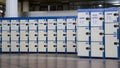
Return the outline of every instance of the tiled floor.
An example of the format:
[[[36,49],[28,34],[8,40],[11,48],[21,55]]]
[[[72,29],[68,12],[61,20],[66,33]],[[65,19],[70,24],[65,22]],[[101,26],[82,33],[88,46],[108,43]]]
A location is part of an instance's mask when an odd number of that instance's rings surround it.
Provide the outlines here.
[[[76,57],[76,55],[66,55],[54,54],[56,55],[51,54],[47,55],[49,54],[45,55],[47,54],[0,54],[0,68],[120,68],[120,60],[110,59],[105,59],[107,60],[101,59],[85,59]]]

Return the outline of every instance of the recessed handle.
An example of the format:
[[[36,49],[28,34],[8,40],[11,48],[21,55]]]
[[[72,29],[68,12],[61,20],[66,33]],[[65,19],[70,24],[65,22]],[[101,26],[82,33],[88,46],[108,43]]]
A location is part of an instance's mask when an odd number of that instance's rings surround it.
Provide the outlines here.
[[[66,25],[66,23],[63,23],[63,25]]]
[[[19,34],[15,35],[18,36],[19,36]]]
[[[15,24],[18,26],[19,26],[19,24]]]
[[[66,34],[63,34],[63,36],[66,36]]]
[[[53,23],[53,25],[57,25],[57,23]]]
[[[47,45],[44,45],[44,47],[47,47]]]
[[[38,47],[38,45],[35,45],[35,47]]]
[[[2,36],[1,33],[0,36]]]
[[[0,26],[2,26],[1,23]]]
[[[114,16],[118,16],[119,14],[118,13],[114,13]]]
[[[90,32],[86,32],[86,35],[90,35]]]
[[[105,19],[101,17],[101,18],[98,19],[103,20]]]
[[[16,47],[21,47],[18,45],[16,45]]]
[[[44,34],[44,36],[47,36],[47,34]]]
[[[47,25],[47,23],[44,23],[44,25]]]
[[[8,36],[11,36],[9,33]]]
[[[73,25],[76,25],[76,23],[73,23]]]
[[[36,33],[35,36],[38,36]]]
[[[57,47],[57,45],[53,45],[53,47]]]
[[[7,45],[7,47],[12,47],[9,45]]]
[[[104,50],[104,48],[99,48],[100,50]]]
[[[25,25],[28,26],[28,24]]]
[[[10,24],[7,25],[10,26]]]
[[[114,25],[115,28],[120,26],[118,25]]]
[[[90,20],[90,18],[86,18],[86,20]]]
[[[27,33],[26,36],[29,36]]]
[[[99,35],[104,35],[104,33],[100,32]]]
[[[91,48],[90,47],[86,47],[86,50],[90,50]]]
[[[57,36],[57,34],[54,34],[54,36]]]
[[[114,45],[118,45],[120,43],[118,42],[114,42]]]
[[[76,45],[73,45],[73,47],[76,47]]]
[[[73,36],[76,36],[76,34],[73,34]]]
[[[63,47],[68,47],[65,45],[63,45]]]
[[[36,26],[39,24],[35,23]]]
[[[29,45],[26,45],[26,47],[29,47]]]

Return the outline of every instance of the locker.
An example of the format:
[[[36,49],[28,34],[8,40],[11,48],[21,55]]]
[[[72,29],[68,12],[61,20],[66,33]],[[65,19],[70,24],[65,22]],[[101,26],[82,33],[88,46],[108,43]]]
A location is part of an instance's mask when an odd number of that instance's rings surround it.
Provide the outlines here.
[[[10,26],[11,24],[9,20],[2,20],[2,30],[10,30]]]
[[[65,40],[66,36],[66,34],[65,30],[58,30],[57,33],[57,40]]]
[[[38,35],[36,31],[29,31],[29,40],[37,40]]]
[[[105,54],[106,58],[118,58],[119,50],[118,51],[119,47],[119,41],[116,36],[112,35],[106,35],[105,38]]]
[[[104,29],[103,31],[102,27],[91,27],[91,41],[103,41],[104,37]]]
[[[19,40],[19,37],[20,35],[18,31],[11,31],[11,40]]]
[[[47,34],[45,30],[39,30],[38,33],[38,40],[46,40]]]
[[[86,57],[90,57],[91,46],[90,46],[89,42],[77,42],[77,52],[78,56],[80,56],[83,57],[81,56]]]
[[[48,19],[48,29],[56,29],[57,23],[56,19]]]
[[[2,34],[2,40],[4,40],[9,41],[10,39],[10,37],[11,35],[9,31],[3,31]]]
[[[2,34],[0,32],[0,44],[2,41]]]
[[[27,41],[20,41],[20,52],[28,52],[28,49],[29,45]]]
[[[67,30],[67,40],[75,40],[76,34],[75,30]]]
[[[76,50],[76,45],[75,41],[67,41],[67,52],[75,52]]]
[[[11,30],[19,30],[19,20],[11,20]]]
[[[56,52],[57,45],[55,41],[49,41],[48,44],[48,52]]]
[[[46,41],[39,41],[38,46],[39,53],[40,52],[46,52],[46,50],[47,46]]]
[[[57,27],[58,31],[60,29],[65,29],[66,24],[67,24],[65,19],[57,19]]]
[[[83,12],[82,10],[82,12],[78,12],[78,21],[77,26],[88,26],[90,21],[90,13],[88,9],[87,12]]]
[[[36,41],[29,41],[29,52],[37,52],[38,45]]]
[[[18,41],[12,41],[11,44],[11,52],[19,52],[20,45]]]
[[[38,29],[41,30],[46,30],[47,22],[45,19],[39,19],[38,22]]]
[[[91,42],[91,57],[104,57],[104,52],[105,48],[104,47],[103,42]]]
[[[27,31],[20,31],[20,40],[28,40],[29,35]]]
[[[117,34],[117,29],[118,31],[119,27],[118,23],[106,23],[105,26],[105,34]]]
[[[37,30],[37,26],[38,24],[37,20],[29,20],[29,30]]]
[[[57,52],[67,52],[64,50],[68,47],[67,46],[65,42],[66,41],[57,41]]]
[[[73,18],[68,18],[67,21],[67,29],[75,29],[76,23],[75,19]]]
[[[77,40],[80,41],[88,41],[91,33],[90,32],[89,27],[81,27],[77,28]]]
[[[9,41],[3,41],[2,44],[2,52],[10,52],[11,45]]]
[[[29,20],[20,20],[20,30],[28,30],[28,25],[29,27],[28,21]]]
[[[57,32],[53,30],[49,30],[48,33],[48,40],[55,40],[57,35],[56,33]]]

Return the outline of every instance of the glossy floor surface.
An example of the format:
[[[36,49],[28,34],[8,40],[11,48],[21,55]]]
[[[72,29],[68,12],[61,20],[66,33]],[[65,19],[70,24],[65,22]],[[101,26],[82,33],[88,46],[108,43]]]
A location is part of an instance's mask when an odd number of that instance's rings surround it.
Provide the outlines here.
[[[66,55],[62,54],[64,55],[60,54],[0,54],[0,68],[120,68],[120,60],[112,59],[93,59],[81,58],[75,57],[78,55]]]

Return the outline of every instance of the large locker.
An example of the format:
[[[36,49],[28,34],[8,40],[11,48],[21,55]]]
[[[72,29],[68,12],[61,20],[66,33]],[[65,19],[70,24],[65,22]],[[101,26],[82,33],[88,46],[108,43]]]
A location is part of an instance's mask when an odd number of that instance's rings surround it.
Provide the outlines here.
[[[103,42],[91,42],[91,57],[103,57],[104,58],[105,49],[104,46]]]
[[[20,35],[18,31],[11,31],[11,40],[19,40],[20,36],[19,38]]]
[[[57,28],[58,30],[63,29],[64,30],[66,26],[66,20],[64,19],[57,19]]]
[[[77,48],[75,41],[67,41],[67,52],[76,52],[76,46]]]
[[[91,46],[90,46],[89,42],[77,42],[77,50],[78,56],[85,57],[90,57],[91,50]]]
[[[25,20],[20,20],[20,30],[28,30],[28,28],[29,24],[27,19]]]
[[[2,41],[2,52],[10,52],[11,47],[11,43],[8,41]]]
[[[91,27],[91,41],[104,41],[104,31],[102,27]]]
[[[65,30],[58,30],[57,33],[57,40],[65,40],[66,36],[66,34]]]
[[[55,30],[49,30],[48,33],[48,40],[55,40],[57,36],[57,34]]]
[[[41,30],[46,30],[47,23],[46,19],[39,19],[38,22],[38,29]]]
[[[47,34],[45,30],[39,30],[38,33],[38,40],[46,40]]]
[[[55,41],[49,41],[48,44],[48,52],[56,52],[57,48],[57,45]]]
[[[38,50],[38,45],[36,41],[29,41],[29,52],[37,52],[38,51],[37,48]]]
[[[51,29],[56,29],[57,23],[56,19],[48,19],[48,30]]]
[[[20,41],[20,52],[28,52],[29,45],[27,41]]]
[[[12,41],[11,44],[11,52],[19,52],[20,46],[19,42],[17,41]]]
[[[11,26],[10,20],[2,20],[2,30],[6,30],[9,31],[10,29],[10,24]]]
[[[20,40],[28,40],[29,35],[28,31],[20,31]]]
[[[67,29],[75,29],[76,23],[76,22],[75,18],[67,18]]]
[[[66,52],[67,45],[66,45],[65,41],[57,41],[57,52]]]
[[[17,30],[15,31],[19,30],[19,20],[11,20],[11,30]]]
[[[29,40],[37,40],[38,34],[36,31],[29,31]]]
[[[37,26],[38,24],[37,20],[29,19],[29,30],[37,30]]]
[[[9,41],[11,37],[10,31],[3,31],[2,34],[2,40],[4,40]]]
[[[47,45],[46,41],[39,41],[38,44],[38,51],[41,52],[46,52],[47,46]]]
[[[76,36],[76,34],[75,30],[67,30],[67,40],[75,40]]]

